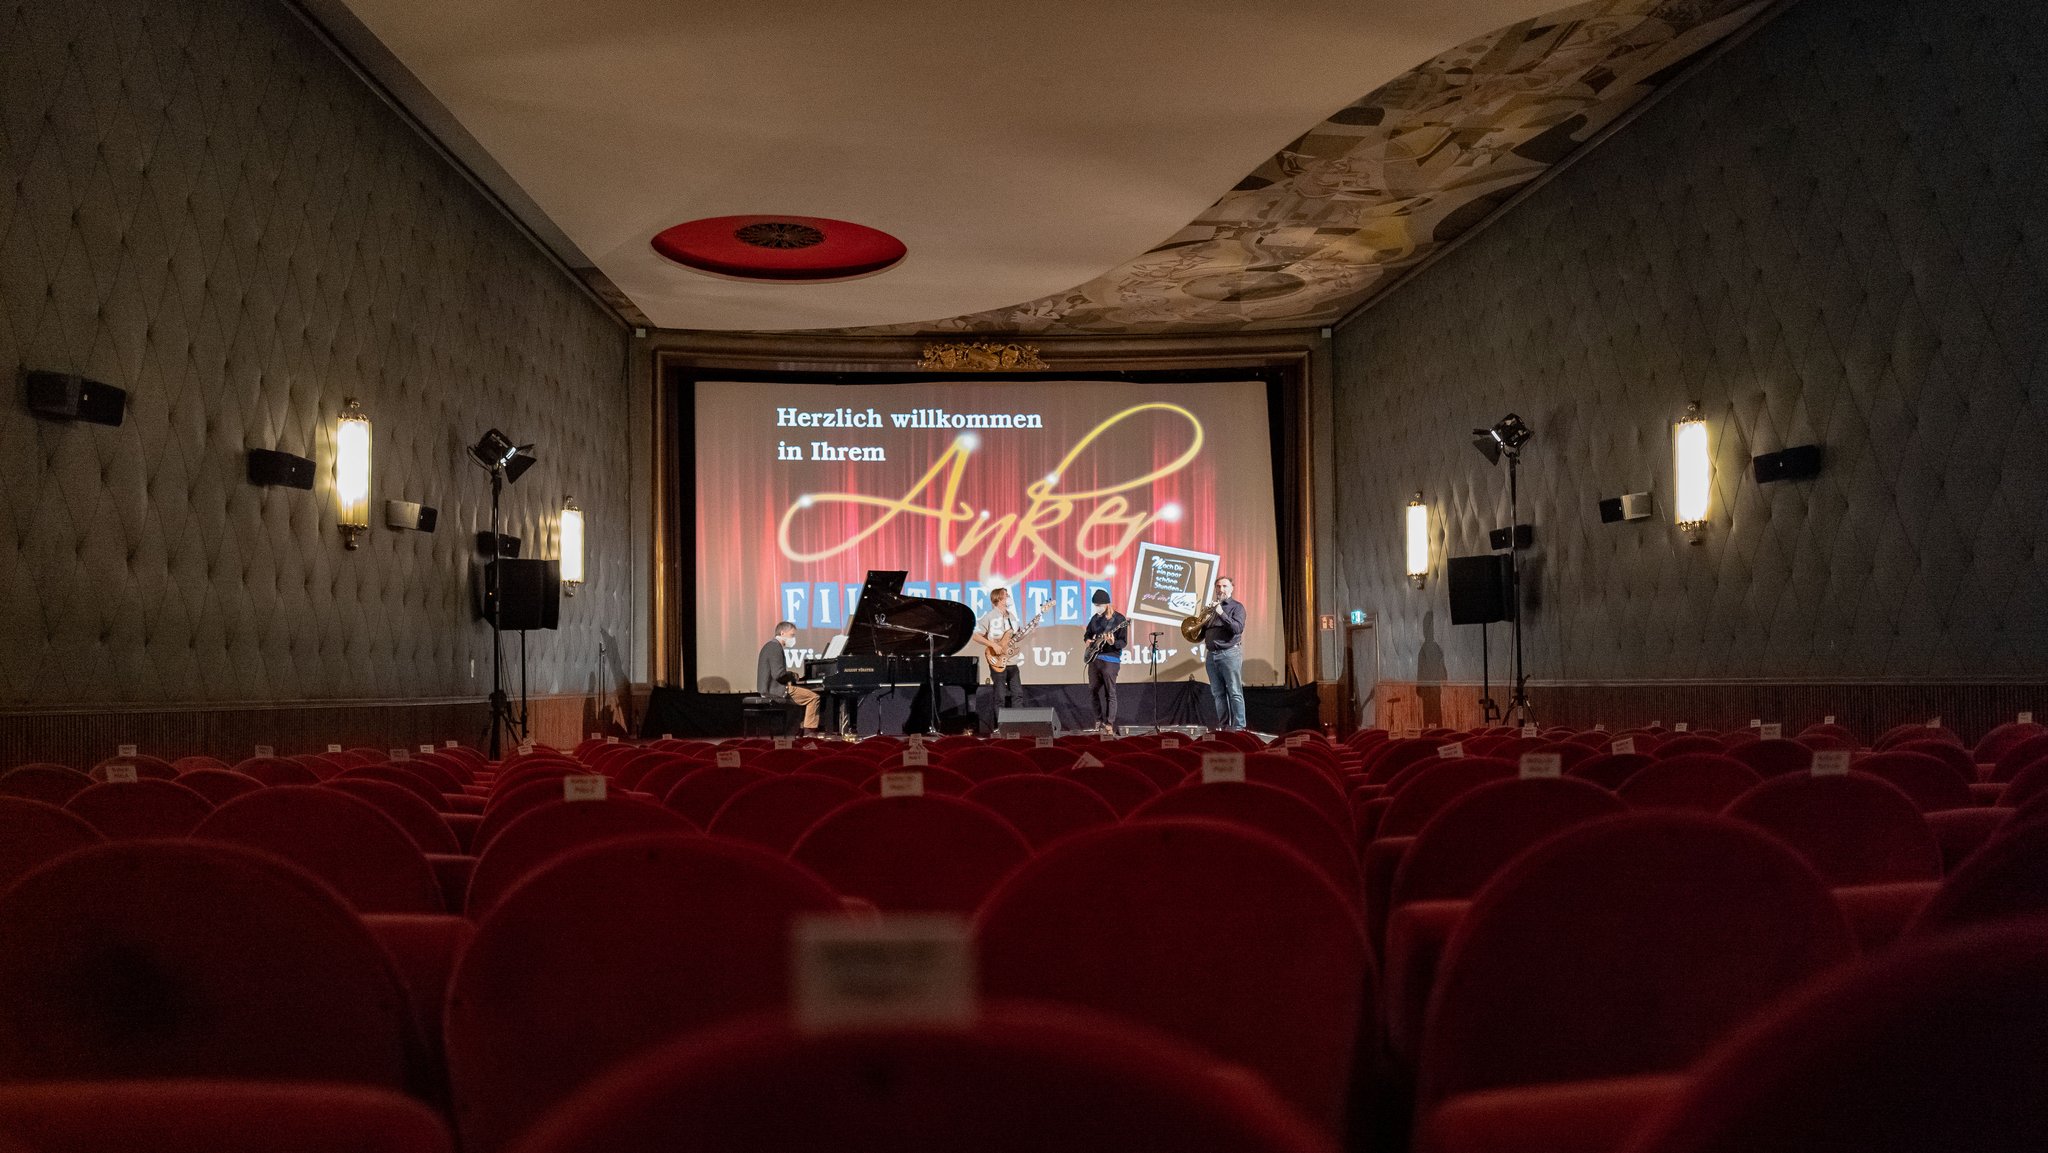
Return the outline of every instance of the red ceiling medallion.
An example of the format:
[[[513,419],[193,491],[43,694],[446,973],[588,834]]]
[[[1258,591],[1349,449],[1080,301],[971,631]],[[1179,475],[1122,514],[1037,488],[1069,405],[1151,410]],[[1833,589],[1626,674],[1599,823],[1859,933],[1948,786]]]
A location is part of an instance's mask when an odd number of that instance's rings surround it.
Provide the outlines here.
[[[883,270],[899,262],[907,252],[903,243],[885,232],[849,222],[816,217],[748,215],[706,218],[675,225],[657,234],[650,243],[661,256],[698,270],[736,278],[777,281],[821,281],[859,276]]]

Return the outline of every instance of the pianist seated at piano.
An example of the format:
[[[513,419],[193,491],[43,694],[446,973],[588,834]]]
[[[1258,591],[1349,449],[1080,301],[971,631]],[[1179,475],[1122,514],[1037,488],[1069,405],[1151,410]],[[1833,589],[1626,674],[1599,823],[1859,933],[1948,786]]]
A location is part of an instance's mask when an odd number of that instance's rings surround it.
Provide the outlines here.
[[[757,691],[760,696],[775,701],[788,700],[803,708],[802,730],[804,735],[814,735],[819,726],[820,696],[816,691],[793,683],[798,679],[796,670],[790,666],[790,656],[796,641],[796,626],[787,620],[776,623],[773,637],[765,643],[757,659]]]

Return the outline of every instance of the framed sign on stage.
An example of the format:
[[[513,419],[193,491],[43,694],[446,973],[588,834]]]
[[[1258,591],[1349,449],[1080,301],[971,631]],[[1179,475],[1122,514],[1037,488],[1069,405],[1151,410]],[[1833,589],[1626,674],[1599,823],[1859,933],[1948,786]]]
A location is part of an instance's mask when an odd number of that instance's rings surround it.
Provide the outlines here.
[[[1217,554],[1201,552],[1145,541],[1138,544],[1127,615],[1135,619],[1178,626],[1185,617],[1197,613],[1208,598],[1220,559]]]

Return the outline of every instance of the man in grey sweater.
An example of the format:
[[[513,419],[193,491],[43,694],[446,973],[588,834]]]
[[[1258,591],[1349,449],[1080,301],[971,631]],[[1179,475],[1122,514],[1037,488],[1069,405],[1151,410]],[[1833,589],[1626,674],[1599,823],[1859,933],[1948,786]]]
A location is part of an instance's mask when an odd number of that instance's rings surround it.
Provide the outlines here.
[[[806,735],[814,734],[819,726],[820,695],[807,687],[793,684],[797,674],[789,666],[788,652],[796,643],[796,627],[791,621],[780,621],[775,627],[774,635],[762,648],[757,659],[757,694],[774,701],[789,700],[803,707],[802,731]]]

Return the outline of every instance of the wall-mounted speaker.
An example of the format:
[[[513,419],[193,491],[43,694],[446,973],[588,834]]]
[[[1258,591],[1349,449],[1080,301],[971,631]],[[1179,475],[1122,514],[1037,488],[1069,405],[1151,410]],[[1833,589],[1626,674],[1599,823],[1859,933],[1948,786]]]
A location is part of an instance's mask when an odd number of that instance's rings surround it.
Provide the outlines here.
[[[390,528],[430,533],[434,531],[438,520],[438,509],[415,502],[387,500],[385,508],[386,524]]]
[[[1822,446],[1809,444],[1789,448],[1753,457],[1753,472],[1757,483],[1767,483],[1775,481],[1808,479],[1818,474],[1822,465]]]
[[[26,371],[25,388],[28,407],[32,414],[47,419],[88,422],[111,426],[122,425],[125,413],[126,392],[120,388],[86,379],[78,375],[43,371]]]
[[[1603,499],[1598,504],[1600,516],[1603,523],[1647,519],[1653,511],[1649,492],[1624,494],[1618,497]]]
[[[1489,546],[1495,550],[1506,550],[1511,548],[1529,548],[1533,546],[1533,526],[1526,524],[1516,524],[1513,529],[1503,528],[1489,530]]]
[[[1481,624],[1513,619],[1514,607],[1512,595],[1511,557],[1499,554],[1482,555],[1450,558],[1447,565],[1447,581],[1452,625]]]
[[[500,629],[515,631],[558,628],[561,583],[558,561],[537,559],[515,559],[507,557],[485,564],[481,580],[482,614],[487,622],[496,614]]]
[[[495,539],[489,531],[481,531],[476,534],[477,551],[485,557],[495,557],[518,558],[521,547],[521,538],[507,534],[500,534]]]
[[[249,449],[247,459],[247,475],[251,484],[266,486],[278,486],[306,490],[314,488],[315,464],[311,459],[284,452],[265,449]]]

